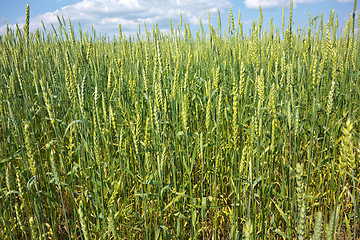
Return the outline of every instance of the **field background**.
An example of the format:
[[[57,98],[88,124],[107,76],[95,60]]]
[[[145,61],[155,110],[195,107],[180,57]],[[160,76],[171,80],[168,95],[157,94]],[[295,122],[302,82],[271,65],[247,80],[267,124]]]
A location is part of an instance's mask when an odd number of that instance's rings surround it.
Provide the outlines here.
[[[0,239],[243,239],[310,239],[359,239],[360,138],[359,133],[360,75],[359,27],[359,16],[352,15],[344,29],[339,29],[335,13],[331,12],[329,21],[324,23],[322,15],[311,19],[307,28],[294,29],[291,8],[290,15],[278,29],[271,22],[269,31],[263,28],[262,12],[249,33],[243,33],[241,20],[235,20],[231,11],[228,29],[222,29],[220,18],[216,25],[193,33],[180,17],[180,25],[171,26],[171,34],[162,34],[156,26],[144,26],[146,34],[127,37],[120,32],[120,38],[110,40],[96,36],[94,31],[74,33],[71,23],[59,17],[59,27],[29,33],[29,18],[23,29],[9,29],[0,38]]]

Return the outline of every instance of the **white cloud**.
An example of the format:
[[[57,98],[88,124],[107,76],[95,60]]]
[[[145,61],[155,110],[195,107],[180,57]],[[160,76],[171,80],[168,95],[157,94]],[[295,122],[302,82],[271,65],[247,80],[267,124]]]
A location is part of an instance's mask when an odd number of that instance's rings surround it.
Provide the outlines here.
[[[169,19],[178,20],[181,12],[183,17],[183,21],[194,24],[198,23],[198,18],[207,19],[207,8],[212,12],[216,9],[226,8],[230,6],[230,0],[219,1],[215,0],[160,0],[83,0],[79,2],[62,8],[52,12],[45,13],[30,19],[30,28],[32,31],[38,28],[42,28],[41,19],[48,28],[52,22],[56,26],[58,24],[57,15],[62,16],[66,19],[70,19],[75,26],[79,21],[84,29],[87,28],[93,24],[97,32],[117,33],[119,24],[122,26],[123,32],[132,33],[136,33],[138,29],[138,23],[142,24],[145,22],[152,25],[156,21],[161,29],[165,29],[169,28]],[[6,31],[6,25],[0,26],[0,35]],[[9,25],[11,28],[15,25]]]
[[[247,8],[252,9],[258,9],[260,5],[263,9],[268,8],[272,8],[279,7],[283,6],[286,7],[290,6],[290,0],[245,0],[244,3]],[[324,1],[326,0],[294,0],[293,3],[295,8],[297,4],[310,3],[315,3]],[[339,0],[342,1],[348,1],[346,0]]]
[[[349,2],[353,2],[353,0],[336,0],[339,2],[343,2],[344,3]]]

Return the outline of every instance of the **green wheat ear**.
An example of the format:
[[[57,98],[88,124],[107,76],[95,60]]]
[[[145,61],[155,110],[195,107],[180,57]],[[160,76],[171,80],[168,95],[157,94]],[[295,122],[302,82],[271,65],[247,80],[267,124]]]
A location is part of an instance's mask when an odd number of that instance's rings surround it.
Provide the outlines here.
[[[306,219],[306,212],[305,191],[305,186],[303,180],[303,165],[298,163],[296,165],[296,180],[297,184],[296,191],[297,189],[298,213],[299,217],[298,226],[298,239],[305,239]]]
[[[5,115],[5,113],[3,105],[3,92],[1,88],[0,90],[0,117],[4,115]]]
[[[31,235],[32,239],[38,239],[37,236],[37,229],[36,224],[33,217],[30,217],[29,222],[29,227],[31,231]]]
[[[337,229],[337,225],[339,220],[340,206],[339,204],[336,209],[335,208],[330,218],[329,222],[326,226],[325,229],[326,235],[326,239],[333,239],[335,233]]]
[[[24,28],[25,36],[27,41],[29,41],[29,31],[30,15],[29,8],[29,4],[27,4],[26,9],[26,18]]]
[[[89,239],[89,235],[86,222],[84,214],[84,203],[82,199],[81,198],[79,205],[78,212],[80,220],[80,223],[83,234],[85,240],[88,240]]]
[[[245,224],[244,235],[245,239],[248,240],[252,239],[253,231],[253,225],[251,219],[248,219]]]
[[[349,171],[355,170],[355,155],[353,143],[353,135],[352,137],[353,124],[351,120],[349,119],[348,118],[345,124],[342,129],[343,137],[341,140],[340,159],[340,168],[343,170],[351,170]],[[342,175],[343,173],[344,172],[339,173]]]
[[[322,211],[321,213],[320,211],[316,213],[315,220],[314,232],[313,236],[313,240],[317,240],[321,239],[322,222]]]

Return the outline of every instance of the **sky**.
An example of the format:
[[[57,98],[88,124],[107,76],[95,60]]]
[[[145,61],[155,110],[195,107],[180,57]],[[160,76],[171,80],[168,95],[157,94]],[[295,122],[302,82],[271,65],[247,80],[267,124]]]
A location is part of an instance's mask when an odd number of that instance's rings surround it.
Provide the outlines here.
[[[57,26],[57,15],[63,16],[65,20],[69,19],[76,30],[80,24],[83,31],[90,30],[93,25],[97,35],[119,37],[119,24],[121,24],[123,33],[127,35],[135,35],[139,30],[139,22],[143,33],[143,26],[145,21],[148,31],[152,29],[153,24],[158,23],[160,30],[166,33],[170,33],[170,18],[176,26],[179,22],[181,11],[183,22],[189,23],[191,31],[200,29],[199,21],[200,17],[205,29],[208,25],[208,12],[209,10],[212,25],[217,26],[219,9],[222,20],[222,29],[228,27],[228,18],[231,6],[234,17],[234,21],[237,22],[240,9],[245,35],[252,26],[253,21],[259,19],[259,5],[262,9],[265,29],[269,27],[271,18],[277,28],[281,29],[282,23],[282,7],[285,11],[286,27],[288,23],[290,0],[173,0],[59,0],[30,0],[26,1],[20,0],[0,0],[0,36],[6,32],[6,21],[11,28],[15,29],[17,23],[21,28],[25,22],[26,4],[30,5],[30,31],[34,31],[38,28],[43,29],[41,19],[47,30],[51,30],[51,23]],[[354,0],[294,0],[293,23],[294,28],[308,26],[310,12],[312,18],[323,13],[325,20],[329,19],[330,11],[335,10],[335,14],[339,20],[339,26],[343,28],[353,12]],[[355,16],[359,18],[359,9]]]

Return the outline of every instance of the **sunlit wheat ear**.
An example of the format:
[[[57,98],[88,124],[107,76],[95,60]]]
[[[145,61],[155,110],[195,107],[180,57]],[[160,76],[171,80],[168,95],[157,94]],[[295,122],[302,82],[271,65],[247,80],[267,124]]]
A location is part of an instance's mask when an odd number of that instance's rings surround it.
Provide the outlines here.
[[[70,99],[73,104],[74,102],[72,91],[72,86],[71,71],[70,73],[67,67],[65,69],[65,79],[67,91]]]
[[[80,220],[80,223],[83,234],[85,240],[88,240],[89,239],[89,235],[86,222],[84,214],[84,204],[82,199],[81,198],[79,205],[78,212]]]
[[[353,52],[352,47],[349,47],[352,46],[353,42],[353,38],[351,38],[347,41],[349,41],[349,46],[347,50],[347,52],[345,60],[345,67],[346,71],[349,71],[350,69],[350,64],[352,53]]]
[[[150,119],[149,116],[146,120],[145,130],[144,137],[144,143],[145,159],[144,168],[145,166],[145,171],[149,171],[150,167],[150,156],[149,152],[150,138]]]
[[[320,211],[316,213],[315,220],[314,232],[313,236],[313,240],[319,240],[321,239],[322,223],[322,211],[321,213]]]
[[[296,167],[296,178],[297,188],[296,186],[297,196],[298,216],[298,239],[305,239],[306,219],[306,211],[305,192],[305,188],[303,180],[303,165],[297,162]]]
[[[220,74],[220,67],[219,65],[216,69],[215,71],[214,68],[212,69],[213,73],[213,78],[212,85],[211,89],[216,89],[218,92],[219,88]]]
[[[187,131],[188,123],[188,98],[186,92],[183,97],[182,107],[182,111],[181,115],[183,127],[184,131]]]
[[[357,26],[358,30],[357,32],[358,38],[359,40],[360,30],[359,32],[360,26],[360,12],[359,10],[358,18],[358,22]]]
[[[246,220],[244,230],[244,238],[247,240],[249,240],[253,238],[253,225],[251,219],[247,219],[249,220]]]
[[[352,133],[353,128],[353,124],[351,120],[349,119],[348,118],[345,124],[342,129],[343,137],[341,140],[340,157],[340,169],[352,172],[352,170],[355,170],[355,158],[354,145]],[[341,175],[344,174],[341,170]]]
[[[134,75],[132,71],[130,71],[129,76],[129,88],[130,94],[132,99],[136,99],[136,77],[135,79]]]
[[[107,91],[110,92],[112,91],[112,87],[113,83],[112,78],[113,80],[113,70],[111,67],[108,71],[107,84]]]
[[[207,131],[208,133],[209,131],[211,120],[211,114],[210,116],[211,110],[211,100],[209,97],[206,107],[206,111],[205,124]]]
[[[259,28],[260,29],[262,29],[263,21],[263,12],[260,4],[259,9],[260,19]]]
[[[245,86],[246,83],[244,82],[246,81],[245,76],[245,70],[244,63],[242,60],[240,67],[240,73],[239,90],[239,94],[240,98],[246,96],[244,96],[246,91]]]
[[[14,95],[15,93],[15,88],[16,90],[15,85],[15,78],[13,73],[11,73],[9,77],[10,88],[8,88],[8,94],[10,95]]]
[[[101,96],[101,101],[103,114],[102,118],[103,117],[102,121],[106,123],[108,121],[107,112],[107,108],[106,106],[104,93],[102,93]]]
[[[231,7],[230,8],[230,15],[231,29],[233,33],[235,30],[234,22],[233,13]]]
[[[260,69],[260,68],[259,51],[260,47],[259,46],[259,42],[258,29],[257,27],[253,25],[252,34],[251,32],[250,50],[250,58],[252,63],[254,64],[257,73]]]
[[[295,111],[294,126],[294,133],[296,137],[298,137],[299,131],[299,120],[300,122],[299,115],[299,107],[296,107]]]
[[[159,109],[158,109],[156,104],[153,104],[153,109],[150,111],[152,111],[151,114],[153,121],[153,122],[155,125],[156,130],[157,132],[160,131],[160,124],[159,113]]]
[[[29,221],[29,225],[31,233],[31,238],[35,240],[36,239],[38,239],[38,234],[36,225],[35,221],[33,217],[30,217]]]
[[[287,76],[287,80],[286,84],[287,88],[287,91],[290,96],[291,109],[293,110],[294,108],[294,93],[293,89],[294,81],[293,70],[293,66],[291,62],[288,66]]]
[[[119,181],[114,183],[114,188],[110,198],[108,202],[108,208],[112,209],[115,205],[115,203],[118,197],[119,192],[121,185],[121,181]]]
[[[336,70],[333,70],[333,75],[335,75],[335,76],[331,77],[333,78],[331,85],[330,91],[329,92],[327,105],[326,110],[327,115],[330,116],[333,106],[333,102],[335,87],[336,82]],[[334,67],[335,69],[337,68],[335,67]],[[334,73],[335,71],[335,74]]]
[[[117,235],[117,233],[115,225],[113,209],[115,205],[115,202],[118,196],[121,184],[121,182],[119,181],[114,184],[114,189],[112,194],[109,200],[108,205],[109,210],[108,223],[108,229],[109,235],[113,234],[112,235],[115,239]]]
[[[286,115],[288,123],[288,128],[291,129],[292,129],[292,125],[293,121],[292,120],[293,116],[291,107],[291,103],[289,100],[287,104]]]
[[[358,41],[354,40],[353,39],[353,43],[351,57],[352,68],[355,69],[356,69],[356,61],[358,45]]]
[[[29,36],[30,20],[30,15],[29,4],[27,4],[26,7],[26,16],[24,28],[26,41],[29,41]]]
[[[55,184],[58,184],[59,182],[59,178],[57,166],[55,160],[55,151],[52,146],[50,146],[51,150],[50,151],[50,159],[51,167],[53,175],[55,182]]]
[[[109,238],[117,239],[118,236],[117,233],[115,225],[115,221],[114,216],[112,209],[110,209],[108,215],[108,234]]]
[[[3,105],[3,92],[1,88],[0,91],[0,116],[1,118],[4,114],[5,116],[5,111]]]
[[[172,91],[172,98],[175,98],[179,90],[179,84],[180,86],[179,78],[180,72],[179,74],[180,62],[180,54],[178,50],[176,50],[176,54],[175,58],[176,64],[174,75],[174,79]]]
[[[332,213],[328,224],[326,224],[325,231],[326,235],[326,239],[333,239],[335,232],[336,234],[337,226],[338,222],[340,213],[340,205],[338,205],[336,209],[334,209]]]
[[[239,92],[238,81],[233,76],[233,93],[232,91],[233,97],[233,101],[232,105],[233,111],[233,120],[232,127],[234,136],[233,137],[234,143],[236,143],[236,140],[238,132],[238,110]]]
[[[328,30],[327,28],[326,36],[327,52],[327,53],[331,58],[333,61],[335,57],[334,52],[332,41],[330,34],[329,28]]]
[[[282,86],[284,86],[285,82],[286,75],[287,69],[287,68],[285,64],[286,58],[285,60],[286,55],[285,52],[282,52],[281,59],[280,58],[281,73],[282,71],[281,75],[280,84]]]
[[[163,109],[165,116],[166,119],[170,118],[169,117],[169,111],[168,113],[169,107],[168,109],[169,105],[169,90],[167,89],[165,89],[165,96],[163,102]],[[166,125],[165,123],[164,127]]]
[[[276,116],[276,108],[275,104],[276,92],[276,86],[274,82],[271,86],[269,95],[268,108],[269,113],[271,117],[275,118]]]
[[[51,100],[50,101],[51,94],[49,93],[50,89],[49,88],[49,84],[46,82],[45,82],[44,78],[40,78],[40,84],[46,109],[48,113],[48,115],[50,119],[51,124],[54,124],[55,122],[55,121],[52,109]]]
[[[22,232],[25,232],[25,226],[23,222],[23,218],[19,208],[19,205],[17,201],[15,204],[15,210],[16,218]]]
[[[19,193],[19,197],[22,201],[21,205],[23,206],[24,202],[23,203],[24,199],[24,195],[22,179],[21,174],[20,176],[21,171],[20,169],[16,169],[15,174],[16,175],[16,179],[17,189]]]
[[[222,124],[222,118],[223,120],[222,115],[223,114],[222,103],[223,90],[221,87],[220,90],[218,98],[217,109],[216,114],[217,122],[216,120],[217,128]]]
[[[318,58],[314,57],[312,59],[310,70],[311,70],[312,78],[312,90],[315,91],[317,87],[317,59]]]
[[[110,102],[109,107],[109,118],[110,126],[111,130],[115,133],[117,133],[117,126],[116,119],[117,119],[112,106]]]
[[[137,156],[139,153],[139,145],[140,139],[139,139],[141,123],[141,115],[139,103],[137,100],[135,103],[135,111],[136,117],[135,122],[134,137],[133,135],[134,139],[135,149]]]
[[[163,98],[161,88],[161,82],[159,80],[155,80],[155,100],[156,106],[159,111],[162,111],[163,107]]]
[[[290,8],[289,21],[289,29],[291,29],[292,25],[293,21],[292,23],[293,9],[293,0],[291,0],[290,4]]]
[[[80,92],[80,88],[78,80],[78,74],[77,76],[78,70],[79,67],[80,69],[80,63],[77,63],[77,65],[73,64],[72,67],[73,68],[70,68],[71,79],[70,83],[71,99],[73,102],[74,107],[76,107],[78,102],[76,100],[78,91],[79,92]]]
[[[12,165],[13,164],[9,163],[7,169],[6,167],[5,175],[5,179],[6,187],[9,192],[13,189],[12,188],[11,184],[12,180],[11,177],[12,179],[11,172]]]
[[[34,177],[36,174],[36,165],[34,157],[33,146],[32,147],[33,142],[30,134],[29,127],[30,127],[28,122],[27,121],[24,125],[25,143],[26,150],[26,154],[28,159],[29,167],[32,174]]]

